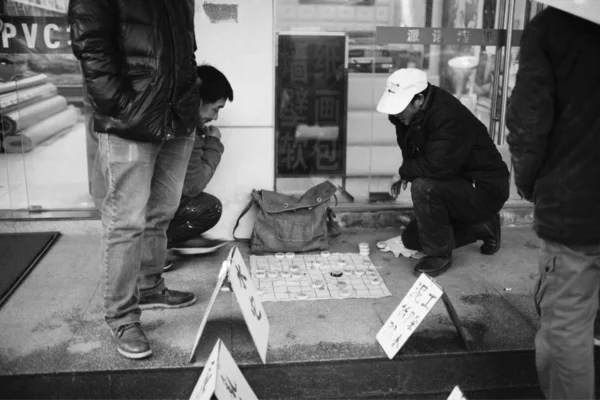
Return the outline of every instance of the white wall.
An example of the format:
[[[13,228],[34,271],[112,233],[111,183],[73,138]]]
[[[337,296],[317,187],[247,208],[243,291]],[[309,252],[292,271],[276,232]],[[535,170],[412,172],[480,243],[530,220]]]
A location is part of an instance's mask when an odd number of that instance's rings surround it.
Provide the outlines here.
[[[233,227],[239,215],[249,200],[251,189],[273,189],[274,183],[274,55],[273,0],[211,0],[212,4],[237,5],[237,19],[225,19],[219,22],[211,21],[203,9],[204,1],[196,0],[195,26],[198,49],[196,55],[197,61],[210,63],[221,70],[228,78],[234,90],[234,101],[226,106],[215,125],[220,127],[225,148],[221,163],[206,191],[221,199],[223,206],[223,215],[221,221],[206,236],[231,240]],[[249,237],[253,225],[255,213],[253,212],[243,219],[236,233],[238,237]]]

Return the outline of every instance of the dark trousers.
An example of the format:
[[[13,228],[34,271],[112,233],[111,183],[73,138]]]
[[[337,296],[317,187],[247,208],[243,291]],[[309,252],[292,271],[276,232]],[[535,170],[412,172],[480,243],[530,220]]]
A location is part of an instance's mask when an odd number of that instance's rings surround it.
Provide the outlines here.
[[[170,248],[182,244],[188,240],[198,236],[207,231],[216,225],[220,219],[222,214],[222,203],[218,198],[210,194],[202,192],[197,197],[182,197],[178,208],[167,230],[168,247]]]
[[[407,248],[421,251],[428,255],[435,256],[446,256],[451,255],[452,250],[480,239],[481,231],[481,224],[490,220],[500,211],[509,196],[509,177],[481,182],[474,183],[457,177],[450,180],[438,180],[426,178],[416,178],[411,185],[411,193],[415,217],[409,224],[402,235],[403,243]]]

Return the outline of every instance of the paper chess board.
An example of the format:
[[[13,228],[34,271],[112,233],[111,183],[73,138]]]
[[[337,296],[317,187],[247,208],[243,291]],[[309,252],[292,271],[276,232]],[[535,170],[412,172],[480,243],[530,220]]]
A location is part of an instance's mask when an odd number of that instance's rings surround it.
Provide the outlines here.
[[[391,295],[382,278],[368,256],[351,253],[332,253],[329,257],[324,257],[320,254],[298,254],[291,258],[278,259],[274,255],[260,256],[250,255],[250,264],[253,283],[262,301],[283,301],[357,298],[379,298]]]

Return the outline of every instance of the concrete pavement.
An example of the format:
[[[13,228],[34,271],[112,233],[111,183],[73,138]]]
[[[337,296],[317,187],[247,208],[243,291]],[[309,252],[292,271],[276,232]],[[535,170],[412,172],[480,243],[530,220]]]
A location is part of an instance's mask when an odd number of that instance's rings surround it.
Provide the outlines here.
[[[0,376],[110,371],[170,369],[190,367],[187,362],[196,333],[216,281],[219,268],[233,243],[208,256],[176,258],[173,270],[165,274],[167,285],[174,289],[194,291],[199,299],[194,306],[177,310],[143,311],[142,324],[154,352],[151,358],[141,361],[128,360],[118,355],[107,327],[103,320],[101,272],[99,268],[100,221],[30,221],[26,222],[2,222],[0,231],[61,231],[62,236],[0,310]],[[358,252],[358,242],[368,242],[371,246],[371,257],[393,296],[385,298],[280,302],[264,302],[271,328],[266,365],[323,362],[388,360],[374,336],[415,281],[412,268],[417,261],[378,251],[374,243],[399,235],[398,229],[347,230],[331,244],[333,252]],[[451,299],[472,343],[474,353],[531,351],[537,323],[532,297],[536,273],[538,241],[530,227],[503,227],[503,248],[494,256],[480,255],[477,243],[455,251],[453,268],[436,279]],[[262,365],[232,292],[221,292],[213,309],[193,365],[199,369],[205,362],[217,338],[221,338],[239,365],[249,367]],[[461,354],[466,352],[441,302],[440,301],[419,327],[394,360],[420,356]],[[249,266],[247,244],[237,243],[240,249]]]

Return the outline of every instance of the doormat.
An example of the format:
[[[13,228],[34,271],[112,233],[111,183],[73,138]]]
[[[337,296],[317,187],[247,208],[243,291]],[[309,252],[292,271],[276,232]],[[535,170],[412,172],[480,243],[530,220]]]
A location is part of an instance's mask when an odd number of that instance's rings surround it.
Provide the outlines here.
[[[46,253],[55,242],[60,234],[59,232],[28,232],[26,233],[0,233],[0,306],[4,303],[18,286]]]

